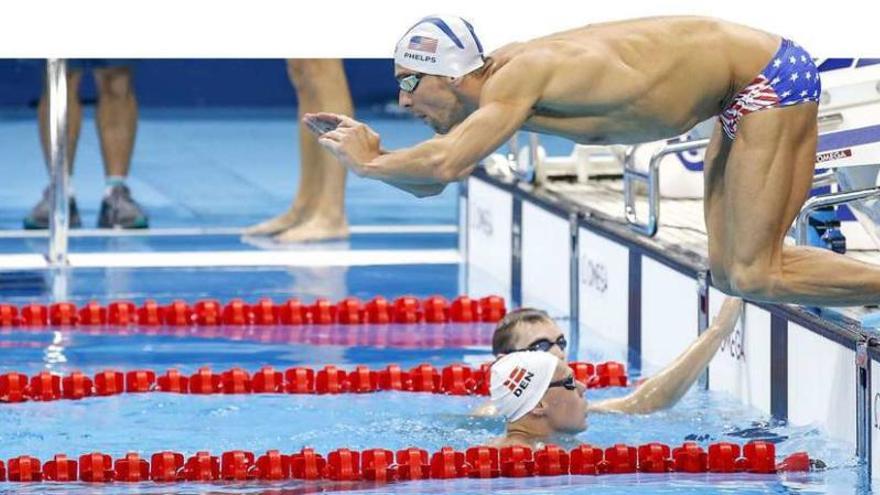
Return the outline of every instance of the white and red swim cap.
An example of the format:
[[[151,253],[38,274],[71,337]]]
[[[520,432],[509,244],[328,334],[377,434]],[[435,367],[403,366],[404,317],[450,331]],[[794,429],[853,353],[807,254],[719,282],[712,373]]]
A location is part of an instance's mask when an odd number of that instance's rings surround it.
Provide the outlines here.
[[[433,15],[424,18],[410,28],[397,44],[394,57],[396,64],[410,70],[424,74],[454,77],[461,77],[484,65],[483,48],[470,23],[458,16],[446,15]]]
[[[533,351],[519,351],[504,355],[491,365],[490,388],[490,397],[499,414],[505,416],[508,421],[516,421],[534,409],[540,401],[548,389],[560,360],[549,352]]]

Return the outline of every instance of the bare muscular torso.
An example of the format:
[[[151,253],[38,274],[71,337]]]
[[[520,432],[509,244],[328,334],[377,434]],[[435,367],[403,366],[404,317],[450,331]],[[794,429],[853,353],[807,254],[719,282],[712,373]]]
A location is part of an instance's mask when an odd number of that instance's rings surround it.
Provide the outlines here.
[[[508,45],[492,53],[493,65],[490,78],[533,77],[520,72],[500,70],[519,56],[540,57],[543,62],[539,65],[549,72],[543,91],[523,127],[536,132],[562,136],[583,144],[637,143],[670,137],[683,133],[699,122],[720,113],[730,98],[759,74],[779,47],[780,36],[711,18],[690,17],[659,17],[592,25],[525,42]]]

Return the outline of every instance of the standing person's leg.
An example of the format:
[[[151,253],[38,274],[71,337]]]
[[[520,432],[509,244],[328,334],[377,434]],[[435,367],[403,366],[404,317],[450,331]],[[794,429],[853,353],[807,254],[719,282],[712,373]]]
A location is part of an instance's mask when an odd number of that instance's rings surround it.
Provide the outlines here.
[[[82,120],[82,108],[78,95],[82,74],[81,70],[69,69],[67,77],[67,130],[69,165],[68,173],[72,175],[74,161]],[[38,105],[38,123],[41,147],[47,171],[51,174],[50,165],[49,121],[48,96],[48,85],[44,83],[44,87]],[[49,203],[50,188],[47,186],[40,201],[33,208],[23,221],[24,229],[48,229]],[[69,222],[71,227],[77,227],[82,226],[76,203],[71,187]]]
[[[276,239],[283,242],[299,242],[348,237],[349,232],[345,210],[345,187],[347,171],[331,154],[320,146],[312,134],[301,125],[299,134],[302,165],[311,164],[318,172],[317,184],[301,182],[299,192],[307,190],[315,191],[316,195],[308,205],[309,209],[304,211],[304,219],[299,225],[277,234]],[[342,61],[338,59],[306,59],[292,61],[291,70],[299,101],[299,115],[323,110],[353,116],[353,105]]]
[[[828,250],[810,247],[784,245],[784,238],[809,194],[814,173],[817,136],[817,103],[807,102],[798,105],[764,110],[746,115],[741,120],[725,166],[721,207],[725,225],[723,245],[724,271],[732,292],[756,300],[823,306],[837,306],[875,304],[880,302],[880,265],[864,263]]]
[[[344,206],[344,196],[346,171],[329,152],[325,151],[306,128],[300,125],[299,132],[301,175],[297,194],[289,210],[244,232],[249,235],[278,234],[276,239],[283,242],[301,242],[348,237],[348,228]],[[353,107],[341,59],[300,59],[288,61],[288,73],[297,93],[300,117],[308,112],[327,111],[351,115]]]
[[[144,228],[148,226],[147,216],[133,199],[125,182],[130,170],[138,119],[138,108],[133,86],[131,67],[121,66],[108,66],[95,69],[94,73],[98,92],[98,101],[96,120],[104,165],[107,188],[101,206],[98,223],[98,227]]]

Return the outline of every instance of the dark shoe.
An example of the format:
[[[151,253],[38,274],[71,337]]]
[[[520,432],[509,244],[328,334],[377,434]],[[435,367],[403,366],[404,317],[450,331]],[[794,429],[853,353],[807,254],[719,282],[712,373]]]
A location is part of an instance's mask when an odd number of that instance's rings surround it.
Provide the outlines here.
[[[23,227],[26,229],[38,230],[36,229],[48,229],[49,225],[50,205],[51,187],[47,186],[43,192],[42,198],[33,208],[27,217],[23,218]],[[73,228],[77,228],[81,227],[81,220],[75,199],[72,195],[69,199],[69,227]]]
[[[111,189],[109,194],[105,196],[101,203],[98,222],[98,228],[114,228],[135,229],[148,227],[148,218],[139,204],[132,199],[130,191],[128,187],[124,185],[114,185]]]

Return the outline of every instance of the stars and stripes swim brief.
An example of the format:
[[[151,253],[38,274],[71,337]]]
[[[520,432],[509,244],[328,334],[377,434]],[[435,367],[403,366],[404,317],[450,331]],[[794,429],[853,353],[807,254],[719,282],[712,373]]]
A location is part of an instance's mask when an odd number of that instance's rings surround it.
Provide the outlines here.
[[[745,115],[764,109],[788,106],[810,101],[818,102],[821,91],[821,83],[818,70],[812,58],[802,47],[787,39],[783,39],[780,48],[765,68],[747,87],[735,95],[730,105],[725,108],[720,116],[723,129],[730,139],[735,138],[739,120]]]

